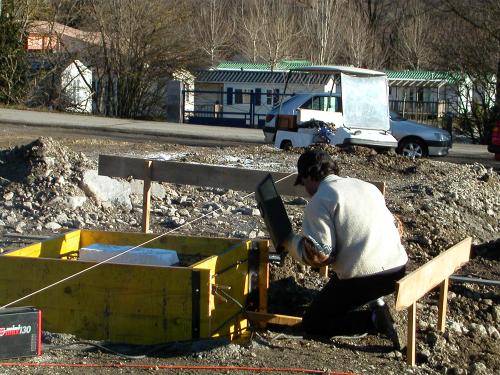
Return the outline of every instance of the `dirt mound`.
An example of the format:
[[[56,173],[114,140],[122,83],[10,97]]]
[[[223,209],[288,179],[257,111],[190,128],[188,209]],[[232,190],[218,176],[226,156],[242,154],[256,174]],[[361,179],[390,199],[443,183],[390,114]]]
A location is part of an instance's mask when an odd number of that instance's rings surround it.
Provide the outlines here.
[[[78,154],[74,152],[50,138],[42,137],[26,145],[19,146],[8,150],[0,151],[0,176],[11,181],[24,182],[29,184],[34,182],[38,179],[43,178],[50,174],[67,175],[67,171],[80,171],[91,166],[92,163],[88,160],[84,154]]]
[[[393,154],[379,154],[361,147],[344,149],[328,145],[322,145],[338,162],[342,176],[358,178],[369,181],[385,181],[388,206],[403,222],[405,229],[403,241],[410,258],[410,269],[420,265],[467,236],[473,237],[475,257],[460,272],[465,275],[497,280],[500,275],[499,239],[500,227],[500,179],[497,173],[480,165],[455,165],[434,159],[412,160]],[[140,231],[141,213],[140,199],[136,199],[132,209],[125,210],[117,206],[98,204],[80,188],[82,176],[85,170],[96,167],[96,161],[73,151],[64,144],[48,138],[42,138],[29,144],[0,152],[0,250],[19,247],[1,236],[6,232],[50,235],[54,232],[77,228],[131,231]],[[496,373],[500,371],[499,333],[500,315],[498,290],[492,286],[452,283],[450,287],[450,306],[445,336],[437,334],[435,328],[437,317],[437,295],[433,294],[419,303],[417,323],[419,366],[413,374],[435,374]],[[212,207],[221,207],[217,214],[179,229],[180,234],[209,236],[250,238],[267,237],[267,232],[256,208],[255,200],[245,192],[197,187],[163,184],[166,194],[152,201],[152,232],[161,233],[203,215]],[[370,335],[356,341],[337,340],[325,342],[295,338],[276,341],[270,346],[254,343],[248,349],[248,354],[234,359],[231,364],[276,366],[277,360],[298,365],[297,353],[303,353],[308,368],[332,368],[365,373],[404,373],[404,367],[400,353],[382,349],[388,346],[384,339]],[[210,148],[155,144],[129,144],[107,141],[99,144],[89,143],[88,152],[92,156],[101,152],[122,154],[123,149],[137,150],[134,156],[143,157],[160,152],[167,154],[165,160],[214,164],[293,173],[299,156],[303,150],[285,151],[268,146],[250,146]],[[283,266],[271,265],[270,311],[299,316],[324,283],[316,271],[295,262],[288,256]],[[286,207],[296,232],[300,230],[305,200],[285,197]],[[87,361],[87,353],[69,351],[59,355],[67,362]],[[221,352],[203,353],[201,364],[219,363]],[[193,355],[179,353],[174,361],[192,363]],[[104,354],[89,357],[102,362]],[[47,362],[55,359],[48,354]],[[77,198],[82,200],[81,204],[74,203]],[[271,347],[281,348],[275,352]]]

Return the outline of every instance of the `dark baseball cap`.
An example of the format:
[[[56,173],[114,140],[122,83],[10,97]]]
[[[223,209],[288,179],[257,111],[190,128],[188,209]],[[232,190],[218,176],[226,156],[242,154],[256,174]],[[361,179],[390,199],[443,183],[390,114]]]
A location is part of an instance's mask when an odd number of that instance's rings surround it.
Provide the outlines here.
[[[338,174],[338,167],[336,163],[327,152],[317,149],[313,149],[304,152],[298,159],[297,166],[298,175],[294,184],[295,185],[303,185],[303,178],[311,176],[319,181],[331,173]]]

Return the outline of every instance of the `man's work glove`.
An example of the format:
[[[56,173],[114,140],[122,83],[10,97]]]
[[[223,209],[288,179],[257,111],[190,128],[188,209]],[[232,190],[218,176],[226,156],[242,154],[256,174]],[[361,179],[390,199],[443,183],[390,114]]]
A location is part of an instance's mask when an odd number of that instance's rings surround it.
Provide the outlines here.
[[[307,237],[303,237],[302,244],[304,252],[303,254],[303,258],[306,263],[312,267],[319,268],[327,265],[333,262],[330,256],[318,251],[318,245],[311,239]]]
[[[331,248],[323,246],[316,242],[312,237],[299,235],[292,235],[284,241],[283,245],[295,260],[315,268],[319,268],[333,263],[334,259]]]

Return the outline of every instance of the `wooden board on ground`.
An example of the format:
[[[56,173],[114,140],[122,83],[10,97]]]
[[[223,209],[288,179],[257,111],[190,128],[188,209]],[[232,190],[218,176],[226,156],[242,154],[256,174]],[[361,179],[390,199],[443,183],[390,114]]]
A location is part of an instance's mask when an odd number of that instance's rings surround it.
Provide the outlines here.
[[[469,260],[471,249],[471,238],[469,237],[444,252],[406,276],[397,283],[397,288],[396,309],[401,310],[409,307],[429,291],[438,286],[461,266]]]
[[[275,182],[285,179],[276,184],[279,195],[298,196],[304,197],[308,195],[302,186],[294,186],[295,174],[261,170],[239,168],[180,162],[152,160],[151,170],[151,181],[229,189],[240,191],[255,191],[257,184],[262,181],[270,172]],[[109,177],[126,178],[131,177],[135,179],[144,180],[148,178],[144,164],[146,159],[139,158],[105,155],[99,155],[98,173]],[[381,182],[370,182],[383,192],[385,184]]]

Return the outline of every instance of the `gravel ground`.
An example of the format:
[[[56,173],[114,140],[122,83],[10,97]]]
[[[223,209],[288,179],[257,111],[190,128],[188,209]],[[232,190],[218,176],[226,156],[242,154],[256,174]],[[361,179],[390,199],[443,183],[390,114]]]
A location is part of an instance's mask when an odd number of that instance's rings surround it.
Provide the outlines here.
[[[433,292],[417,305],[417,368],[406,368],[404,353],[392,350],[388,339],[374,334],[358,337],[323,339],[304,337],[299,330],[268,330],[238,344],[217,340],[171,344],[164,347],[143,348],[106,345],[102,348],[80,342],[78,338],[58,333],[44,332],[45,353],[40,357],[25,359],[30,363],[68,363],[88,366],[111,364],[119,366],[147,365],[166,372],[179,373],[180,369],[163,369],[162,365],[207,366],[289,367],[372,374],[500,374],[500,312],[498,288],[467,283],[450,283],[447,331],[441,335],[436,331],[438,295]],[[219,147],[204,148],[154,143],[139,143],[69,137],[43,138],[28,144],[25,134],[0,145],[0,253],[21,247],[24,240],[8,235],[48,235],[74,228],[140,231],[142,195],[131,193],[129,206],[121,206],[95,197],[85,185],[85,172],[96,167],[98,153],[148,157],[154,156],[172,160],[292,172],[301,150],[286,152],[265,146]],[[496,172],[481,165],[456,165],[436,160],[411,160],[390,154],[377,154],[362,148],[343,150],[324,146],[338,161],[343,175],[371,181],[385,181],[387,185],[386,198],[389,207],[403,222],[405,230],[403,240],[410,258],[410,269],[416,268],[467,236],[473,237],[474,257],[459,273],[487,279],[499,280],[500,247],[499,243],[500,179]],[[187,235],[250,238],[266,237],[267,233],[252,197],[242,198],[246,193],[216,189],[162,184],[153,192],[152,231],[162,233],[187,223],[216,205],[221,208],[213,218],[203,220],[192,226],[184,225],[177,231]],[[283,267],[271,266],[270,311],[299,316],[324,282],[315,271],[287,259]],[[0,373],[88,373],[88,368],[56,368],[0,367]],[[295,228],[299,230],[305,200],[285,196],[286,206]],[[132,373],[153,371],[139,368],[98,367],[91,370],[100,373]],[[210,370],[190,369],[182,373],[260,373],[256,370]],[[133,355],[148,354],[144,357],[125,358],[107,350]]]

